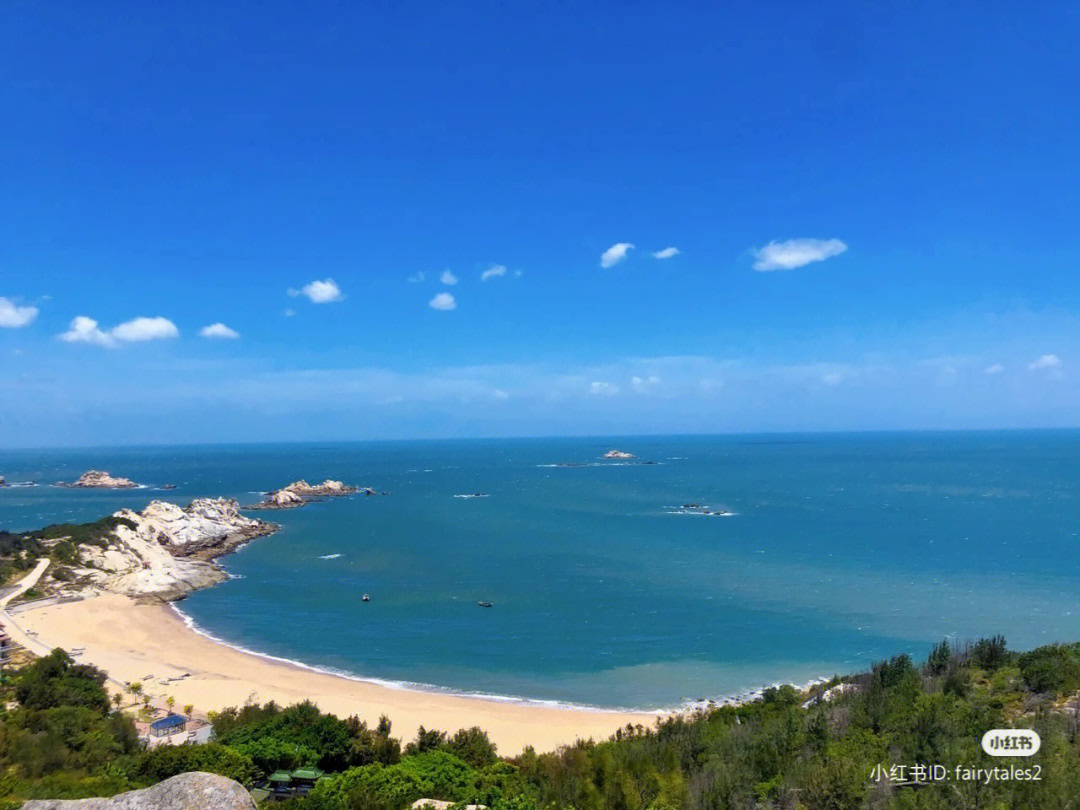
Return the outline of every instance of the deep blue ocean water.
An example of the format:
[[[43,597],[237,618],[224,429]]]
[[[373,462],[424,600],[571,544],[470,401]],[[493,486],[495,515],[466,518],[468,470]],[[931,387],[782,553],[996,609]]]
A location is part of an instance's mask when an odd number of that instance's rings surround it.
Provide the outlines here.
[[[326,500],[298,510],[252,513],[282,523],[282,531],[221,560],[234,580],[192,595],[179,606],[206,632],[246,648],[372,678],[484,693],[607,706],[653,708],[866,667],[879,658],[905,651],[920,656],[945,635],[960,641],[1001,631],[1017,649],[1057,640],[1080,640],[1080,431],[1027,432],[591,438],[0,451],[0,471],[10,482],[71,480],[92,466],[151,485],[177,483],[177,490],[85,491],[45,487],[0,489],[0,528],[19,529],[94,518],[159,497],[185,505],[192,497],[225,495],[247,503],[296,479],[334,478],[391,492],[386,496]],[[668,508],[692,501],[735,512],[731,518],[669,513]],[[610,448],[627,450],[656,465],[607,463],[599,457]],[[487,498],[454,498],[477,491]]]

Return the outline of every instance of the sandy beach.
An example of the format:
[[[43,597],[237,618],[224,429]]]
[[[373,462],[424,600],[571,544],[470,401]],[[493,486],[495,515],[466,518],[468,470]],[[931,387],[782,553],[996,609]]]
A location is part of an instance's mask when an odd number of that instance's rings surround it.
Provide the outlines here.
[[[486,730],[502,755],[515,755],[529,744],[541,752],[584,738],[602,739],[629,723],[650,726],[657,720],[654,714],[549,707],[395,688],[333,675],[240,651],[196,633],[167,605],[139,604],[124,595],[104,595],[91,599],[22,611],[12,618],[25,630],[36,634],[36,640],[50,647],[86,648],[77,660],[96,665],[120,683],[142,682],[147,693],[158,697],[175,696],[177,707],[192,703],[199,714],[252,701],[275,701],[284,706],[310,698],[323,710],[344,717],[355,714],[373,724],[384,713],[391,719],[394,735],[410,741],[420,725],[452,732],[463,727],[478,726]]]

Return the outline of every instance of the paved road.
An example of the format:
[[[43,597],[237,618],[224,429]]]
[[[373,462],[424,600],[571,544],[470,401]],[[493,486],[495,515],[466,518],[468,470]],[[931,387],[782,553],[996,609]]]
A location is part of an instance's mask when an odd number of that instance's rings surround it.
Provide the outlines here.
[[[9,603],[35,585],[50,563],[49,558],[42,558],[31,572],[18,583],[13,590],[0,597],[0,622],[15,643],[38,655],[48,655],[51,651],[47,646],[27,635],[11,616],[6,609]]]

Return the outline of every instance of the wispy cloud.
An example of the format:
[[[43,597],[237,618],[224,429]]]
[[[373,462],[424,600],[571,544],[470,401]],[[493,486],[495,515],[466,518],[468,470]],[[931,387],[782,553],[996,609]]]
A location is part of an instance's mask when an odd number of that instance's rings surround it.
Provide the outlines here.
[[[27,326],[37,317],[39,310],[32,306],[18,306],[12,301],[5,297],[0,297],[0,327],[11,328],[19,328]]]
[[[492,278],[501,277],[505,275],[508,269],[505,266],[496,264],[481,273],[481,281],[486,281]]]
[[[604,381],[593,381],[590,385],[589,390],[590,394],[597,395],[611,396],[619,393],[619,387],[612,383]]]
[[[458,284],[458,278],[448,269],[442,272],[440,276],[440,282],[445,285],[452,286]]]
[[[200,330],[199,335],[204,338],[215,339],[236,339],[240,337],[238,332],[221,322],[218,322],[204,327]]]
[[[640,393],[645,393],[650,391],[660,384],[660,378],[656,375],[651,375],[645,378],[638,376],[631,377],[631,385],[634,390]]]
[[[626,259],[630,250],[634,249],[634,244],[623,242],[614,244],[602,253],[600,263],[602,268],[609,268],[621,262]]]
[[[456,301],[453,295],[447,292],[441,292],[434,296],[429,302],[429,306],[433,309],[443,311],[447,311],[454,310],[457,306]]]
[[[179,330],[171,321],[162,317],[140,317],[120,324],[107,331],[102,330],[96,320],[85,316],[78,316],[70,322],[68,331],[60,335],[61,341],[85,343],[110,348],[114,348],[123,343],[142,342],[179,337]]]
[[[652,253],[653,258],[658,259],[668,259],[680,254],[679,248],[672,246]]]
[[[338,284],[331,278],[313,281],[299,289],[290,288],[287,292],[291,296],[296,297],[300,295],[306,296],[312,303],[319,304],[341,301],[344,296]]]
[[[999,363],[995,363],[985,368],[983,373],[987,375],[998,375],[1004,372],[1005,368],[1003,364]]]
[[[1028,367],[1031,370],[1054,369],[1058,368],[1063,364],[1058,356],[1053,354],[1045,354],[1029,364]]]
[[[813,239],[793,239],[782,242],[773,242],[752,251],[756,260],[753,265],[753,269],[759,271],[790,270],[833,257],[847,251],[847,245],[836,238],[827,240]]]
[[[422,283],[425,279],[425,274],[422,270],[409,277],[406,279],[410,283]]]

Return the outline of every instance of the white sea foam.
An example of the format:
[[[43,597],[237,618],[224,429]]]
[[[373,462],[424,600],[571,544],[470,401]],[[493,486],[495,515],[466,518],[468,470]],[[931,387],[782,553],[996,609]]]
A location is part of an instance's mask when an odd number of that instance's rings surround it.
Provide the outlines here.
[[[331,553],[333,554],[321,555],[320,554],[319,559],[329,560],[336,559],[342,557],[342,553]]]
[[[529,698],[496,694],[479,691],[469,691],[431,684],[399,680],[392,680],[360,676],[339,668],[311,665],[298,660],[264,653],[236,644],[230,643],[200,627],[193,619],[178,608],[174,602],[168,605],[191,631],[203,637],[234,650],[264,659],[297,667],[308,671],[330,675],[361,683],[367,683],[398,690],[445,694],[460,697],[504,703],[595,712],[633,712],[660,716],[670,713],[670,709],[639,710],[628,707],[603,707],[586,704],[554,700]]]
[[[503,703],[581,711],[650,714],[660,717],[671,714],[723,706],[736,706],[760,700],[766,689],[783,687],[788,682],[776,682],[770,685],[713,698],[683,701],[674,706],[661,708],[609,707],[549,699],[542,699],[458,689],[426,683],[361,676],[339,668],[311,665],[299,660],[273,655],[228,642],[204,629],[173,603],[168,605],[190,630],[201,636],[231,649],[267,660],[294,666],[304,670],[339,677],[359,683],[367,683],[398,690],[452,695],[458,697]],[[801,685],[791,683],[798,692],[804,692],[815,686],[832,680],[830,676],[819,676]]]

